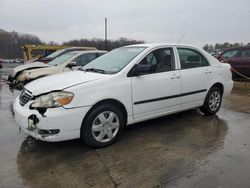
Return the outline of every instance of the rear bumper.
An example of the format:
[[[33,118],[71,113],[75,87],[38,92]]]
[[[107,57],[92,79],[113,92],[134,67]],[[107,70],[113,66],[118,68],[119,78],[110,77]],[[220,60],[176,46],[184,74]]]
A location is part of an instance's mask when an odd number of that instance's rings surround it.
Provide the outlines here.
[[[224,84],[224,91],[223,95],[226,96],[230,95],[232,91],[234,83],[231,79],[230,81],[229,81],[225,83]]]
[[[30,104],[31,102],[27,103],[24,107],[19,104],[19,99],[17,98],[13,105],[15,120],[22,131],[35,138],[44,141],[54,142],[75,139],[80,138],[80,131],[83,118],[90,108],[91,107],[85,107],[70,109],[66,109],[61,107],[59,108],[55,108],[47,109],[46,113],[42,116],[37,110],[33,110],[29,109]],[[51,132],[51,134],[40,133],[44,131]],[[35,117],[37,121],[35,121],[30,117]],[[56,132],[53,130],[57,130]]]

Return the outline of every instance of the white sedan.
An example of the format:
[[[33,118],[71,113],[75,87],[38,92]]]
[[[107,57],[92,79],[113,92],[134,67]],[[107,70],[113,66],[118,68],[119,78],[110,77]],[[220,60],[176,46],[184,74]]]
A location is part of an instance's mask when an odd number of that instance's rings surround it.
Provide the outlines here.
[[[84,140],[87,144],[93,147],[104,147],[115,142],[122,133],[126,125],[132,124],[150,119],[159,117],[178,112],[199,107],[205,115],[214,115],[219,109],[222,101],[222,97],[230,94],[233,84],[230,65],[221,63],[212,56],[201,49],[187,45],[173,44],[142,44],[118,48],[96,59],[85,66],[81,70],[50,76],[36,80],[26,85],[20,95],[14,102],[14,108],[15,118],[20,128],[28,134],[37,139],[45,141],[59,141],[80,138]]]

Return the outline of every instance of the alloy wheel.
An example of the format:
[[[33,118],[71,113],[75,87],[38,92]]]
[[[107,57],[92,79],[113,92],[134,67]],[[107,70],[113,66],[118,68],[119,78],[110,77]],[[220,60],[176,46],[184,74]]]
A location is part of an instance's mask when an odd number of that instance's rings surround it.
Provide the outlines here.
[[[219,108],[221,100],[221,96],[219,92],[217,91],[213,91],[210,96],[209,99],[209,107],[211,111],[215,111]]]
[[[96,141],[101,142],[103,143],[108,142],[111,140],[117,135],[120,125],[119,119],[117,114],[111,111],[105,111],[97,115],[97,116],[94,120],[92,126],[92,134]]]

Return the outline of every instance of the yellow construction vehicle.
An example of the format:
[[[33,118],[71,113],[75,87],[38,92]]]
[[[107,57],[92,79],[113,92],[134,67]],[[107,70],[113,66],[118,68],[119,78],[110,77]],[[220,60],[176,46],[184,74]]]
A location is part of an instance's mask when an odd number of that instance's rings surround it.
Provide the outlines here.
[[[24,61],[27,61],[35,57],[32,56],[32,51],[43,51],[43,54],[37,55],[35,56],[37,57],[41,57],[45,55],[48,55],[53,52],[57,50],[64,49],[62,48],[72,47],[70,46],[54,45],[35,45],[27,44],[22,47],[23,53],[23,57]]]
[[[51,57],[47,58],[43,58],[54,52],[58,50],[67,49],[64,53],[67,51],[84,50],[96,50],[96,48],[94,47],[76,47],[60,45],[35,45],[27,44],[22,47],[23,53],[23,58],[24,62],[29,61],[32,59],[41,61],[46,63],[56,57],[56,56],[52,58]],[[37,52],[35,53],[31,53],[35,51]],[[40,53],[37,53],[38,52]]]

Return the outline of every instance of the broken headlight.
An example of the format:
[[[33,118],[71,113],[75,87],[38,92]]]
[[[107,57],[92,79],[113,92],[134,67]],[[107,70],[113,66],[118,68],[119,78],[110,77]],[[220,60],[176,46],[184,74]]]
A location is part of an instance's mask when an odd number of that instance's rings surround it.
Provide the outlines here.
[[[73,93],[64,91],[61,91],[57,92],[53,92],[43,95],[42,95],[34,100],[31,105],[32,108],[47,108],[60,107],[69,104],[72,100],[74,96]]]

